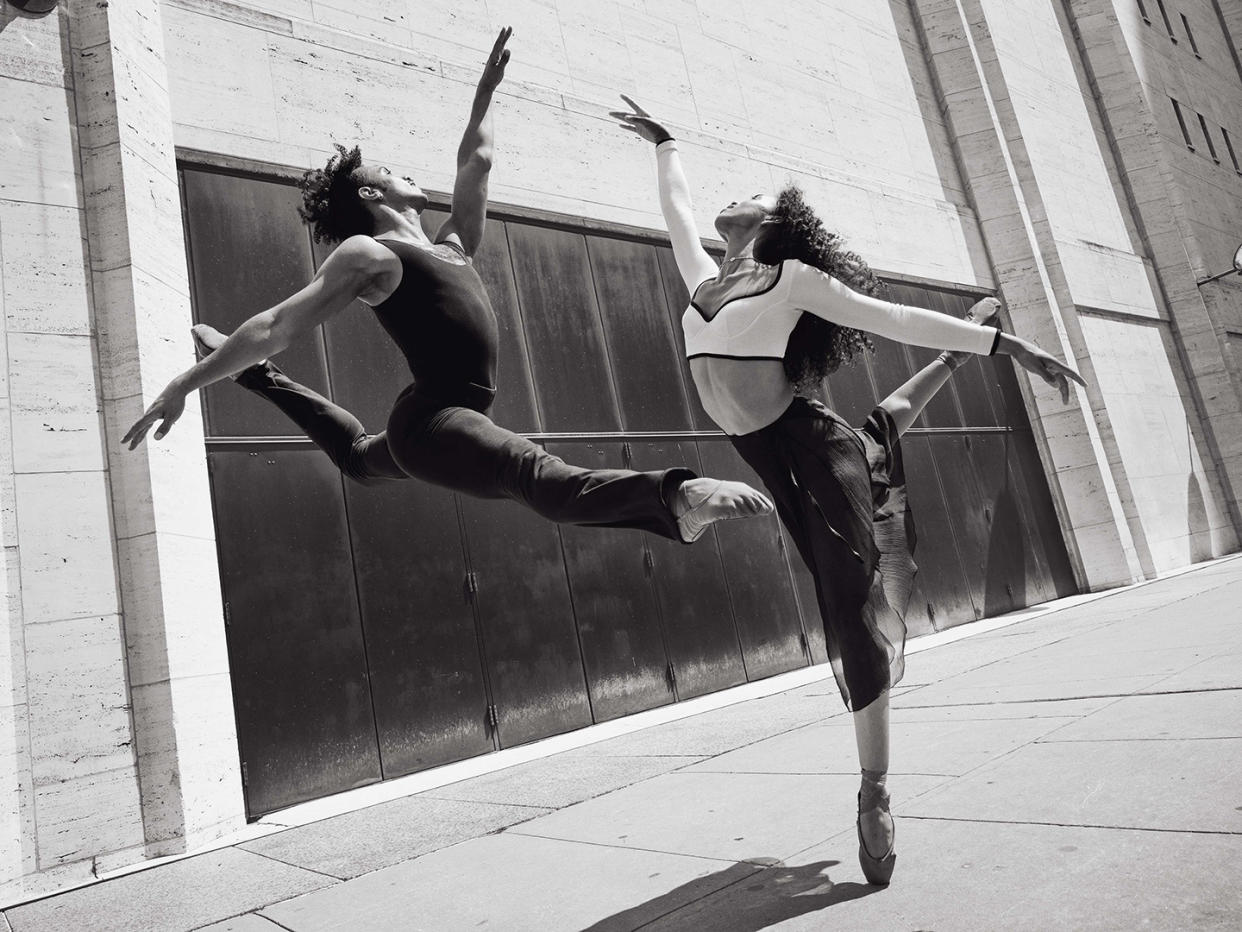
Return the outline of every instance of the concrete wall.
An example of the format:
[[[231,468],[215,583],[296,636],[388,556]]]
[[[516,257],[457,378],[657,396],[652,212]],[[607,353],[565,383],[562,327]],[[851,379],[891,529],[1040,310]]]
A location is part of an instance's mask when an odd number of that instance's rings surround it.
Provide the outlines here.
[[[367,157],[413,173],[427,189],[449,191],[457,142],[482,59],[501,24],[514,24],[513,60],[495,108],[498,146],[491,196],[508,204],[660,229],[651,149],[619,131],[606,115],[625,90],[668,121],[681,142],[705,236],[717,205],[792,181],[876,268],[910,277],[999,288],[1013,330],[1078,363],[1092,384],[1066,408],[1044,384],[1020,378],[1071,555],[1083,587],[1107,588],[1236,548],[1242,456],[1239,354],[1242,302],[1234,282],[1196,288],[1195,280],[1223,268],[1239,236],[1242,184],[1216,135],[1221,164],[1186,150],[1166,99],[1170,93],[1242,142],[1237,41],[1224,30],[1242,28],[1242,3],[1186,0],[1202,59],[1140,20],[1132,4],[1090,0],[890,0],[890,4],[790,0],[763,18],[741,0],[163,0],[69,4],[42,18],[0,7],[0,295],[2,318],[0,476],[4,599],[0,664],[0,901],[13,901],[140,858],[189,848],[240,824],[242,805],[199,412],[194,403],[166,442],[123,454],[117,438],[170,376],[189,363],[189,299],[174,162],[176,148],[291,167],[323,163],[333,139],[362,143]]]

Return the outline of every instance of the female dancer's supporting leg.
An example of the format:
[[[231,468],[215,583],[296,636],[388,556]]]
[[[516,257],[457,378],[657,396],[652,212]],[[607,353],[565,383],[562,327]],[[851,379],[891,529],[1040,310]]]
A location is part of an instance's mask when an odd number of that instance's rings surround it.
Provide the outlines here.
[[[886,688],[869,705],[853,713],[857,748],[862,777],[859,798],[860,859],[872,861],[877,876],[890,876],[894,861],[890,859],[894,846],[894,826],[889,810],[889,797],[886,781],[889,765],[889,692]],[[933,362],[918,372],[882,401],[879,406],[889,414],[900,437],[914,423],[929,401],[947,382],[955,370],[970,359],[970,354],[945,351]],[[989,304],[978,304],[970,309],[966,319],[978,324],[991,325],[996,317],[996,306]]]

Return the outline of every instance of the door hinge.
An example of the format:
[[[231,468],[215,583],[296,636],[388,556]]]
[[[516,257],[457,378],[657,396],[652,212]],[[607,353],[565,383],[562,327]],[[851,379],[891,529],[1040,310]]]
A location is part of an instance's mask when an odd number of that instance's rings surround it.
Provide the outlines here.
[[[671,686],[675,689],[677,684],[676,679],[676,674],[674,665],[670,662],[667,667],[667,677]]]
[[[498,716],[496,706],[493,704],[489,704],[486,711],[487,721],[491,729],[494,731],[498,729]]]
[[[654,557],[650,550],[644,547],[643,564],[646,575],[650,576],[654,570]]]
[[[243,787],[248,787],[248,776],[247,763],[244,761],[241,762],[241,775]]]
[[[630,443],[627,441],[622,443],[622,458],[624,467],[628,469],[632,467],[632,463],[633,459],[632,454],[632,449]]]
[[[929,620],[933,628],[936,628],[935,610],[933,604],[929,602],[927,604],[927,611]]]
[[[476,574],[472,571],[467,571],[464,582],[464,587],[465,597],[467,601],[471,601],[478,594],[478,582]]]
[[[805,631],[800,633],[800,639],[801,647],[804,653],[804,656],[809,659],[811,657],[811,653],[808,636]]]
[[[223,606],[224,610],[224,622],[227,629],[231,624],[231,602],[225,601]]]

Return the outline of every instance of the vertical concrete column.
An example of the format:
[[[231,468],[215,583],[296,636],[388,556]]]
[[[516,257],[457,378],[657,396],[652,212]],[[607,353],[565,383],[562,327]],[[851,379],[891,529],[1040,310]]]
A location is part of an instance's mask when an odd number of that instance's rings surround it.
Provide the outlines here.
[[[3,543],[3,612],[0,621],[0,899],[12,900],[90,878],[108,859],[141,857],[144,842],[133,744],[95,360],[97,347],[91,320],[74,120],[72,71],[67,50],[69,18],[64,4],[56,12],[37,18],[0,4],[0,95],[5,119],[0,127],[0,341],[0,537]]]
[[[944,110],[954,136],[958,159],[1015,333],[1074,363],[1090,382],[1091,366],[1034,179],[979,0],[911,0]],[[1094,389],[1078,393],[1066,407],[1055,390],[1019,369],[1019,377],[1070,555],[1082,582],[1089,589],[1107,588],[1140,579],[1150,572],[1141,549],[1143,536],[1132,533],[1130,512],[1109,463],[1120,463],[1120,454],[1110,446],[1102,400]]]
[[[244,815],[202,428],[197,399],[191,398],[183,419],[163,442],[149,441],[132,454],[120,446],[121,435],[172,376],[192,362],[189,291],[159,0],[73,3],[72,38],[79,138],[109,476],[147,855],[160,855],[195,846],[243,823]]]
[[[1180,178],[1152,107],[1169,105],[1167,100],[1148,100],[1149,79],[1143,72],[1118,21],[1113,0],[1064,0],[1079,41],[1101,112],[1111,131],[1109,135],[1134,218],[1171,317],[1172,331],[1199,412],[1210,459],[1217,465],[1217,472],[1236,527],[1242,532],[1242,510],[1237,491],[1242,488],[1242,401],[1228,364],[1223,328],[1214,323],[1211,302],[1215,299],[1227,304],[1229,285],[1196,286],[1199,279],[1227,268],[1225,256],[1205,256],[1190,220],[1191,198],[1176,196],[1194,180]],[[1235,12],[1242,18],[1242,3],[1234,3]],[[1242,222],[1237,231],[1242,239]]]

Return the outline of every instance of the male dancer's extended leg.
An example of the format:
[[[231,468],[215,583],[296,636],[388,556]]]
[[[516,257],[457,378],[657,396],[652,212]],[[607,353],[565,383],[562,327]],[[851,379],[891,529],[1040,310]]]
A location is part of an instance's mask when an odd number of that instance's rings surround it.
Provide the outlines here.
[[[384,431],[371,436],[351,413],[288,377],[269,361],[239,373],[234,380],[277,406],[349,477],[361,482],[416,477],[480,498],[512,498],[553,521],[583,525],[636,528],[686,542],[693,541],[715,520],[769,513],[773,508],[766,498],[745,484],[698,477],[684,467],[652,472],[617,469],[587,469],[567,464],[527,439],[494,424],[486,415],[465,407],[432,405],[415,395],[401,396]],[[193,334],[200,357],[224,343],[224,335],[205,325],[195,325]]]

